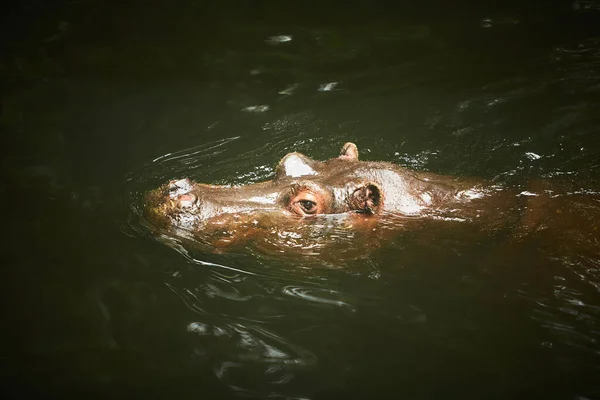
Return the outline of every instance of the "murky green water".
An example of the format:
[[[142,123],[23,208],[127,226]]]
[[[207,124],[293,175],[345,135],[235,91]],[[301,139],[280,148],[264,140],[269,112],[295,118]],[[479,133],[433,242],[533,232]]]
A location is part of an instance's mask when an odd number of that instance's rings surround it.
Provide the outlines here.
[[[206,398],[364,398],[368,397],[545,398],[588,399],[600,397],[600,235],[574,231],[568,237],[543,233],[520,241],[455,225],[399,233],[368,254],[341,262],[260,254],[256,249],[220,254],[175,250],[146,233],[135,216],[139,194],[168,180],[188,176],[203,182],[225,184],[257,182],[271,178],[277,161],[288,152],[299,151],[319,160],[333,157],[346,140],[358,143],[362,159],[390,161],[413,169],[463,177],[479,177],[505,187],[526,190],[528,182],[546,180],[562,188],[561,195],[586,199],[582,214],[593,220],[597,214],[600,171],[600,5],[593,1],[515,4],[411,4],[379,6],[359,3],[285,5],[272,2],[233,2],[210,6],[195,2],[165,3],[79,1],[52,7],[26,2],[5,15],[2,72],[2,193],[7,209],[1,246],[3,264],[3,321],[0,354],[3,389],[13,397],[66,395],[71,393],[168,398],[185,395]]]

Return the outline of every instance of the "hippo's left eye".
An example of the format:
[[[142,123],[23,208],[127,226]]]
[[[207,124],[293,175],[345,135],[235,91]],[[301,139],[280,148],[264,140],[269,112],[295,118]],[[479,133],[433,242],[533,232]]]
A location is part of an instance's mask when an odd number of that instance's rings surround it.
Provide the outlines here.
[[[315,192],[305,188],[299,188],[289,199],[288,208],[294,213],[301,216],[310,216],[323,213],[323,201],[322,196]]]
[[[331,213],[332,207],[332,194],[325,189],[321,188],[317,183],[311,181],[307,182],[296,183],[292,184],[288,193],[280,197],[286,208],[295,215],[302,217],[312,217],[316,215]]]
[[[306,213],[312,213],[316,212],[317,206],[316,208],[317,204],[316,203],[310,200],[299,200],[298,203]]]

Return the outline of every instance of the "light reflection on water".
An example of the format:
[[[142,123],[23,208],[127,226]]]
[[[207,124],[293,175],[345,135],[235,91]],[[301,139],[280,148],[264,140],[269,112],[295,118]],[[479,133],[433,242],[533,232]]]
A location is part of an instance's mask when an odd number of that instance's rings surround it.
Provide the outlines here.
[[[40,248],[40,286],[47,288],[48,265],[65,269],[65,276],[91,275],[86,268],[97,263],[100,278],[112,264],[122,267],[113,279],[98,279],[88,292],[89,302],[101,312],[103,335],[110,350],[129,349],[137,361],[141,352],[157,365],[161,379],[181,371],[197,397],[201,392],[205,369],[239,395],[306,398],[332,387],[381,388],[391,384],[407,398],[452,397],[453,390],[476,397],[519,398],[518,387],[539,369],[541,398],[562,380],[580,383],[566,397],[594,392],[599,374],[600,269],[598,236],[593,229],[598,218],[599,146],[599,37],[554,38],[551,44],[537,38],[539,26],[526,15],[499,16],[485,12],[463,26],[449,19],[447,28],[414,22],[362,28],[359,23],[347,32],[317,27],[278,32],[266,24],[248,36],[234,32],[229,43],[217,40],[200,65],[214,74],[210,84],[192,84],[175,72],[176,82],[143,83],[143,90],[125,85],[62,80],[50,80],[28,94],[8,102],[3,123],[15,125],[28,155],[24,162],[11,157],[2,162],[24,195],[10,188],[6,197],[26,204],[28,199],[43,199],[27,209],[28,218],[2,246],[21,250],[20,256],[33,257],[23,239],[33,236],[46,245]],[[382,236],[362,235],[346,229],[337,217],[319,219],[302,229],[273,229],[250,246],[220,253],[213,252],[208,241],[197,247],[167,235],[157,240],[149,233],[140,209],[142,193],[172,179],[188,176],[200,182],[233,185],[257,182],[272,178],[276,162],[287,152],[300,151],[317,159],[329,158],[348,140],[358,142],[363,159],[392,161],[416,170],[489,179],[499,191],[571,202],[561,212],[580,216],[560,226],[561,219],[542,216],[533,236],[514,229],[510,210],[498,208],[498,219],[508,221],[502,229],[476,230],[470,221],[440,212],[434,225],[412,218],[388,218],[381,223]],[[149,162],[126,176],[127,206],[133,207],[123,230],[139,247],[135,247],[105,227],[122,216],[112,208],[110,186],[101,184],[123,174],[130,164],[116,161],[147,153]],[[28,285],[7,285],[6,290],[25,291],[36,309],[51,300],[72,294],[71,280],[42,296]],[[153,291],[164,283],[175,300],[161,311],[165,298],[153,297]],[[527,182],[548,179],[560,187],[531,189]],[[143,310],[148,316],[147,337],[136,319]],[[74,99],[66,112],[59,107],[61,97]],[[184,354],[165,358],[177,344]],[[467,36],[477,36],[485,46],[472,45]],[[139,65],[133,71],[152,71],[150,65]],[[143,360],[132,364],[132,370],[143,369]],[[542,210],[557,215],[551,203]],[[66,337],[63,324],[55,337]],[[130,139],[122,132],[141,132]],[[181,64],[191,59],[187,48]],[[29,333],[42,329],[37,321]],[[165,245],[174,250],[162,256]],[[582,9],[589,2],[574,2]]]
[[[354,377],[351,358],[338,352],[348,350],[354,340],[345,338],[343,331],[355,324],[373,323],[360,335],[378,334],[383,324],[388,334],[406,335],[406,326],[412,326],[424,340],[435,344],[441,352],[456,349],[467,354],[478,354],[478,345],[455,339],[445,342],[443,331],[485,332],[495,334],[482,324],[528,324],[520,318],[529,319],[546,332],[522,339],[541,351],[569,354],[587,353],[579,362],[592,366],[600,337],[595,327],[600,314],[596,299],[598,291],[598,259],[593,257],[556,257],[556,251],[543,252],[544,244],[519,242],[504,254],[502,241],[507,238],[471,231],[464,219],[447,232],[419,231],[419,224],[393,237],[380,238],[381,250],[360,248],[361,240],[323,220],[311,231],[290,231],[275,229],[273,233],[286,242],[290,251],[296,245],[306,251],[300,254],[270,253],[263,247],[249,247],[234,254],[210,255],[171,240],[171,246],[183,256],[179,273],[167,280],[167,285],[197,317],[189,321],[186,330],[197,338],[191,354],[203,365],[209,365],[218,379],[239,394],[256,395],[308,396],[327,386],[330,380],[342,382]],[[188,175],[224,182],[249,183],[271,178],[274,169],[255,165],[271,159],[275,147],[281,155],[298,145],[297,138],[289,137],[241,154],[234,154],[228,149],[237,137],[159,158],[131,177],[134,208],[140,193],[163,180]],[[324,233],[337,244],[333,249],[319,249],[319,240]],[[510,310],[519,299],[525,299],[525,309],[511,316]],[[556,276],[554,284],[543,267],[547,261],[552,270],[568,277]],[[530,264],[518,260],[521,252],[529,259],[533,250],[538,259]],[[500,145],[522,154],[520,147],[505,141]],[[358,256],[343,259],[348,247],[358,250]],[[481,317],[482,307],[494,308],[490,316]],[[491,186],[493,192],[503,192],[507,185]],[[569,246],[580,244],[593,249],[597,245],[574,241]],[[405,223],[391,218],[382,225]],[[417,167],[410,160],[400,158],[406,166]],[[527,168],[516,168],[518,176],[526,174]],[[517,163],[536,161],[524,156]],[[309,144],[316,147],[322,140],[316,139]],[[332,353],[332,341],[340,347]],[[573,196],[572,191],[554,196]],[[227,176],[233,166],[237,175]],[[438,219],[451,221],[441,213]],[[336,254],[328,259],[328,251]],[[316,389],[300,389],[308,385]],[[424,169],[427,159],[419,166]],[[584,191],[578,194],[595,195]]]

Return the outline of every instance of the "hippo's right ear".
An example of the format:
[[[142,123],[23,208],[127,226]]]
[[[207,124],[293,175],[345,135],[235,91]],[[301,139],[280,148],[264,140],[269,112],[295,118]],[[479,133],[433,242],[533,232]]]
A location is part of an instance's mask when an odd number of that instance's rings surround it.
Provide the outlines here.
[[[340,155],[338,158],[346,160],[357,161],[358,159],[358,151],[357,147],[354,143],[350,142],[346,142],[348,143],[345,143],[341,150]]]
[[[311,165],[315,162],[301,153],[294,152],[286,155],[279,163],[276,169],[276,175],[275,179],[279,179],[285,177],[290,177],[295,178],[310,175],[318,175]]]

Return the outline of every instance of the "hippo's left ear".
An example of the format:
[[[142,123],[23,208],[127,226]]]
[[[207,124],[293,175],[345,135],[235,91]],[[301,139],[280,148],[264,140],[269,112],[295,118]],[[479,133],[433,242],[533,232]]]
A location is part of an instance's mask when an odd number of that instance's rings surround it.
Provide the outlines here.
[[[370,214],[375,214],[382,208],[383,204],[382,192],[379,186],[373,183],[368,183],[360,187],[353,192],[350,198],[350,208],[356,212]]]
[[[316,163],[301,153],[294,152],[286,155],[279,163],[276,169],[276,175],[275,179],[279,179],[285,176],[295,178],[310,175],[317,175],[317,171],[310,165]]]
[[[340,155],[338,158],[346,160],[350,160],[357,161],[358,159],[358,151],[357,147],[354,143],[350,142],[346,142],[348,143],[345,143],[341,150]]]

